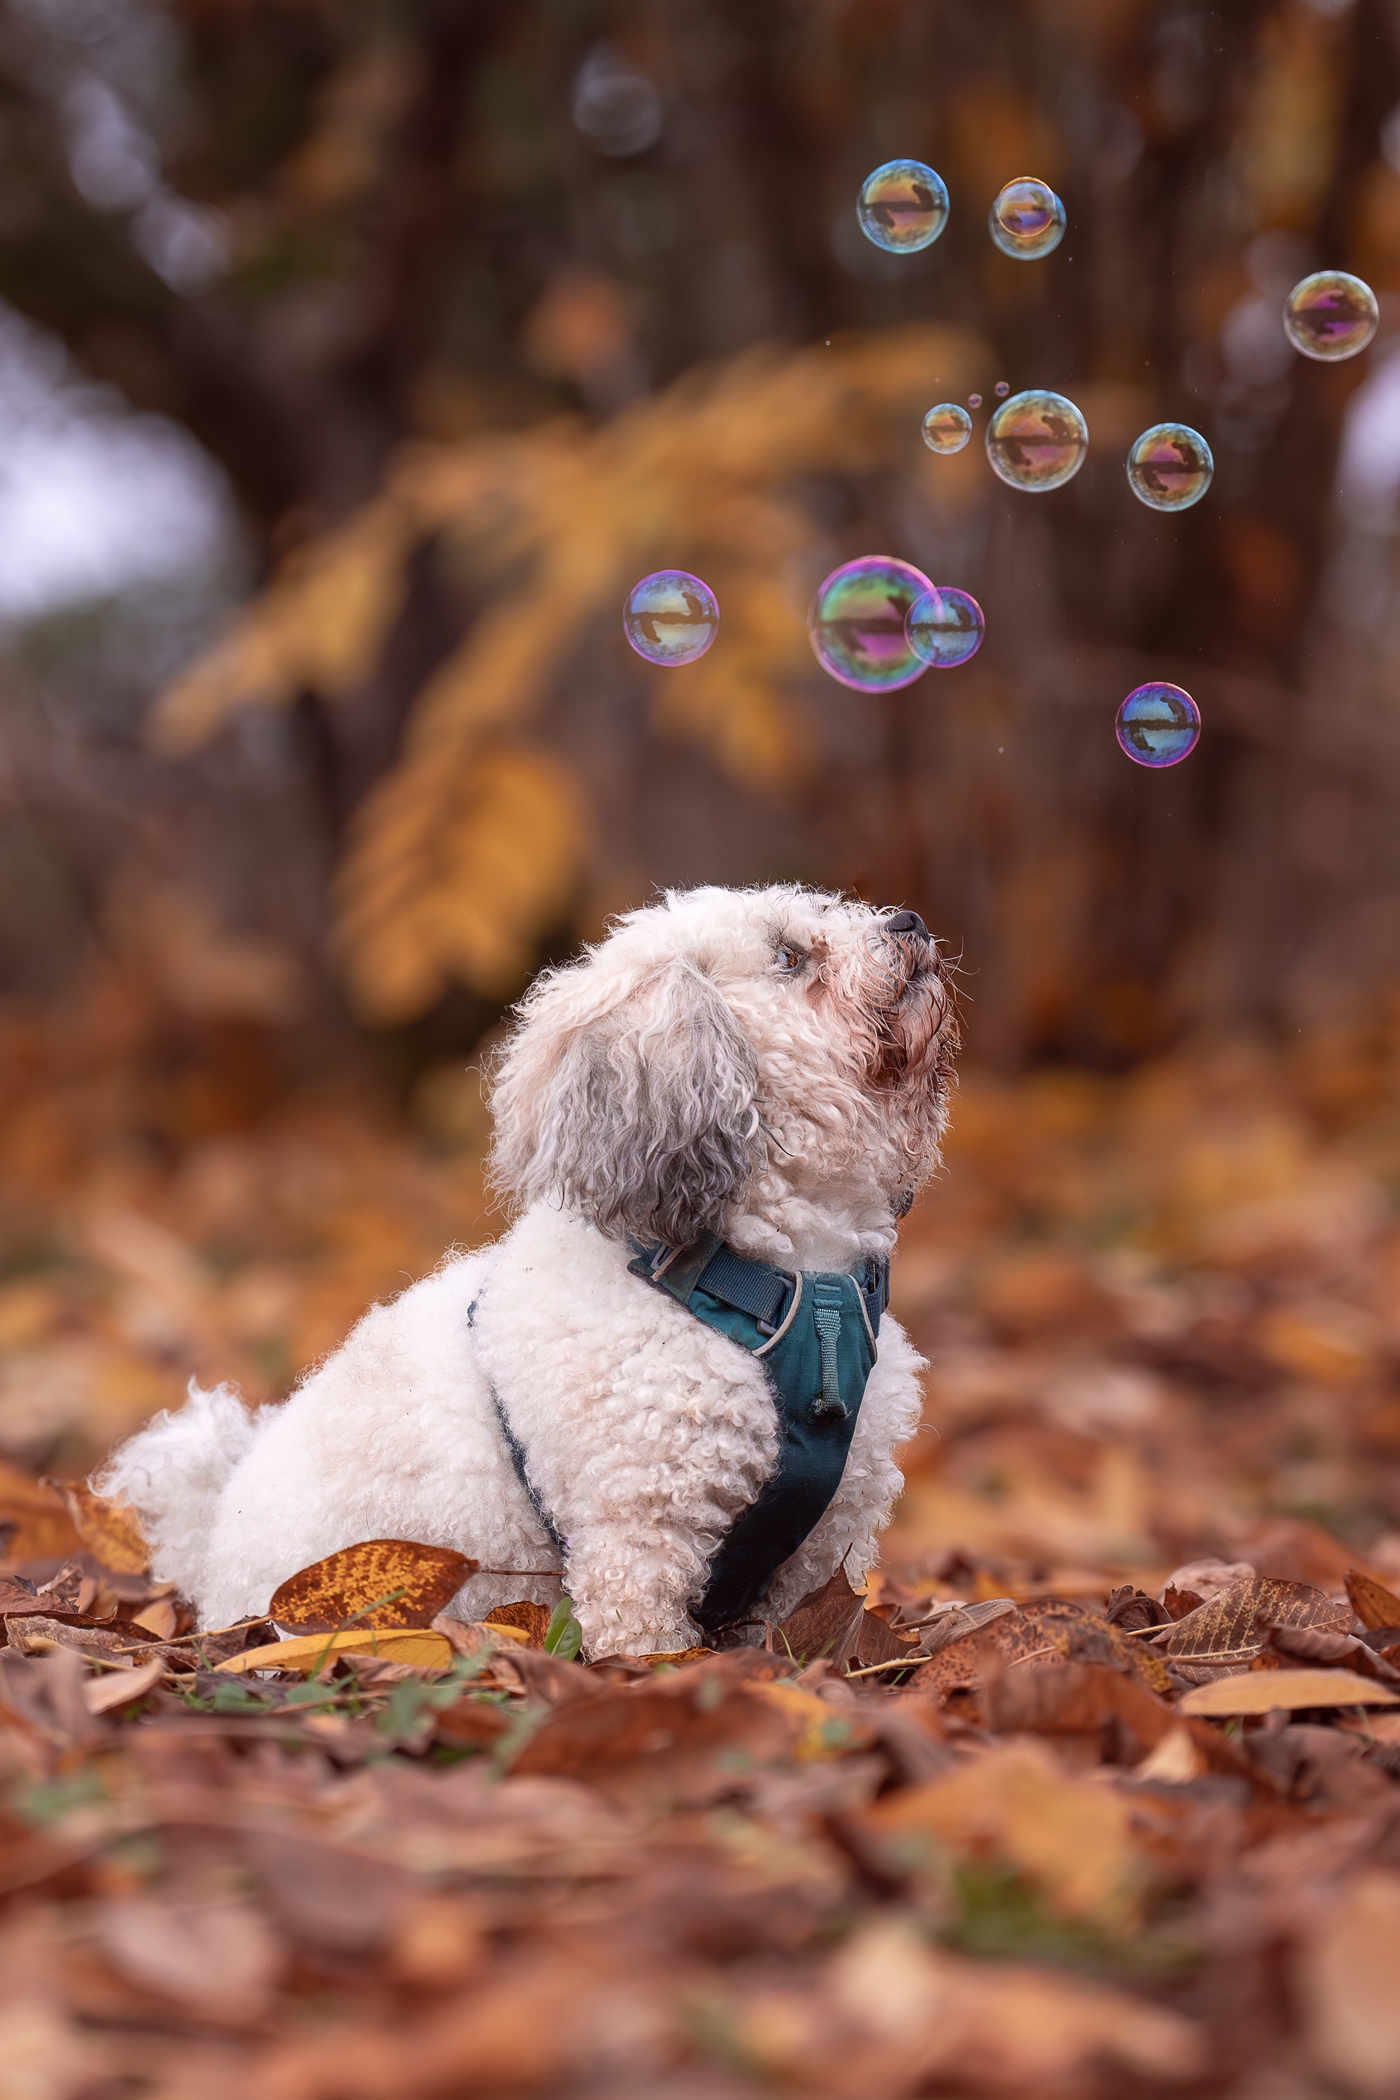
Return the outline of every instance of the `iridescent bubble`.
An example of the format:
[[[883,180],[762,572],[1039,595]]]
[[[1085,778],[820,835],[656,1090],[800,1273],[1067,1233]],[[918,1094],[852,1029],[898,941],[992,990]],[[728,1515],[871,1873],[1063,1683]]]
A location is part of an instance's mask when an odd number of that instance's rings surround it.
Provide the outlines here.
[[[988,224],[993,241],[1002,252],[1017,259],[1037,259],[1050,253],[1061,241],[1066,227],[1066,214],[1060,199],[1047,184],[1035,177],[1020,177],[1005,185],[991,205]]]
[[[1181,511],[1195,504],[1206,493],[1213,477],[1213,456],[1205,439],[1191,427],[1169,421],[1149,428],[1136,439],[1127,456],[1126,471],[1132,490],[1144,504],[1161,511]]]
[[[976,600],[962,590],[949,586],[933,586],[915,600],[906,617],[905,630],[910,647],[924,663],[939,668],[951,668],[968,660],[980,647],[985,631],[984,615]]]
[[[924,443],[935,453],[946,455],[960,452],[969,441],[972,430],[972,421],[966,410],[956,403],[946,402],[932,407],[923,419],[922,432]]]
[[[1013,395],[996,409],[987,426],[985,442],[990,463],[999,477],[1013,488],[1042,493],[1062,486],[1080,469],[1088,449],[1088,429],[1080,410],[1068,398],[1048,390],[1030,390]]]
[[[856,203],[861,229],[874,244],[893,253],[912,253],[930,246],[943,231],[949,212],[948,192],[941,178],[931,167],[914,160],[892,160],[875,169],[863,182]]]
[[[983,396],[979,393],[974,392],[969,395],[968,400],[969,407],[973,409],[979,408],[982,404]]]
[[[933,589],[929,579],[910,564],[891,557],[864,557],[844,564],[826,578],[815,595],[807,621],[813,651],[827,673],[840,682],[862,692],[881,693],[897,690],[922,675],[926,666],[907,641],[906,619],[913,602]]]
[[[996,383],[993,391],[997,399],[1005,399],[1010,393],[1009,383],[1003,380]]]
[[[1163,768],[1180,762],[1195,748],[1201,729],[1200,710],[1192,697],[1176,684],[1151,681],[1134,689],[1123,701],[1116,716],[1116,736],[1121,749],[1135,763],[1152,768]]]
[[[686,571],[671,569],[651,573],[634,585],[624,604],[623,624],[626,638],[635,651],[651,663],[672,668],[693,662],[708,650],[717,636],[720,614],[715,594],[702,579]]]
[[[1356,355],[1370,343],[1378,328],[1379,312],[1375,295],[1363,279],[1342,271],[1319,271],[1301,280],[1288,296],[1283,313],[1284,331],[1296,349],[1313,360],[1335,362]]]

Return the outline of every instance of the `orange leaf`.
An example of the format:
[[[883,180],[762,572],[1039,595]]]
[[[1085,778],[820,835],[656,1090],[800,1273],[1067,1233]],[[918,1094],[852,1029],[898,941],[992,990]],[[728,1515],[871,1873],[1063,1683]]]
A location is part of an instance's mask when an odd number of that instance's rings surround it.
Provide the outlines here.
[[[1348,1571],[1345,1580],[1347,1593],[1358,1620],[1368,1629],[1400,1626],[1400,1598],[1378,1581],[1361,1570],[1354,1568]]]
[[[128,1505],[98,1495],[83,1481],[68,1482],[46,1478],[40,1483],[61,1497],[83,1544],[113,1573],[144,1574],[150,1569],[151,1550],[141,1531],[134,1511]]]
[[[1245,1672],[1193,1687],[1180,1701],[1180,1711],[1185,1715],[1219,1717],[1263,1714],[1276,1709],[1323,1708],[1400,1704],[1400,1694],[1349,1671],[1321,1667]]]
[[[329,1632],[352,1623],[365,1629],[428,1627],[479,1565],[454,1549],[400,1540],[378,1538],[341,1549],[288,1578],[274,1593],[267,1615],[280,1625],[304,1633]]]

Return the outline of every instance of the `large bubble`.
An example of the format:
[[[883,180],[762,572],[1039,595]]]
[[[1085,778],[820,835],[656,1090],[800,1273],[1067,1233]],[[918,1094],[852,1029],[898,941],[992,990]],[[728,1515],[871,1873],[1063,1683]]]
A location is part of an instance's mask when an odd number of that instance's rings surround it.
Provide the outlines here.
[[[983,613],[975,598],[952,586],[934,586],[914,601],[906,618],[906,637],[915,654],[933,668],[950,668],[966,662],[979,649],[986,629]]]
[[[721,614],[714,592],[702,579],[686,571],[667,569],[647,575],[634,585],[624,604],[623,622],[626,639],[637,653],[653,664],[672,668],[690,663],[704,654],[716,639]]]
[[[863,182],[857,200],[858,221],[867,237],[878,246],[893,253],[910,253],[924,249],[939,237],[946,223],[949,210],[948,192],[939,174],[925,164],[912,160],[893,160],[875,169]]]
[[[1061,200],[1049,185],[1034,177],[1020,177],[1006,184],[993,202],[989,214],[989,229],[994,243],[1003,253],[1018,259],[1037,259],[1050,253],[1061,242],[1066,226],[1066,214]]]
[[[1370,287],[1360,278],[1342,271],[1319,271],[1301,280],[1288,296],[1283,313],[1284,331],[1296,349],[1313,360],[1333,362],[1349,359],[1365,348],[1375,335],[1379,321],[1378,302]]]
[[[1115,725],[1118,745],[1133,762],[1151,768],[1164,768],[1180,762],[1194,749],[1201,731],[1201,712],[1192,697],[1177,685],[1161,682],[1148,682],[1130,692],[1119,707]]]
[[[958,453],[968,444],[972,430],[971,416],[959,403],[945,402],[936,405],[926,413],[921,427],[924,444],[935,453],[944,455]]]
[[[1088,447],[1088,429],[1081,411],[1063,395],[1045,390],[1030,390],[1013,395],[997,407],[988,423],[985,442],[990,464],[1001,479],[1014,488],[1035,492],[1054,490],[1072,478],[1083,463]]]
[[[1172,512],[1184,510],[1198,502],[1210,486],[1214,470],[1212,453],[1205,439],[1188,425],[1170,422],[1151,426],[1136,439],[1127,456],[1126,469],[1130,487],[1143,503],[1157,510]]]
[[[906,620],[913,603],[933,589],[929,579],[910,564],[885,556],[854,559],[829,574],[815,594],[807,619],[812,648],[823,668],[836,680],[861,692],[880,693],[895,691],[922,675],[927,666],[907,640]]]

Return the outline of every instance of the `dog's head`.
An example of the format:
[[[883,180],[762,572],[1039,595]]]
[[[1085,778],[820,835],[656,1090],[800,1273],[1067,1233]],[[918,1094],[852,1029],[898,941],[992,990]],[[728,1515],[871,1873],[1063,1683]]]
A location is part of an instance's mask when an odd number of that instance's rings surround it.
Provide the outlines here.
[[[547,1197],[586,1214],[605,1232],[684,1245],[706,1228],[727,1233],[746,1210],[771,1211],[783,1199],[819,1207],[827,1199],[869,1227],[902,1215],[937,1164],[956,1034],[950,989],[933,940],[912,911],[883,911],[794,885],[738,891],[711,887],[670,894],[658,905],[629,913],[576,963],[541,974],[517,1009],[517,1024],[497,1062],[493,1086],[495,1183],[520,1203]]]

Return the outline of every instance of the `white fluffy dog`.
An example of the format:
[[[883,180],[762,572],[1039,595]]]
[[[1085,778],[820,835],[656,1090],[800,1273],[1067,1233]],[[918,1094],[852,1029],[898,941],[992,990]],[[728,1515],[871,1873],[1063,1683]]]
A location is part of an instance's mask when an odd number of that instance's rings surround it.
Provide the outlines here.
[[[758,1337],[788,1333],[797,1299],[814,1306],[822,1388],[810,1408],[844,1425],[827,1507],[776,1568],[728,1589],[754,1615],[778,1619],[842,1564],[860,1581],[902,1482],[893,1454],[919,1423],[918,1357],[892,1318],[877,1326],[848,1314],[869,1375],[853,1394],[835,1378],[843,1278],[877,1273],[916,1190],[936,1168],[956,1036],[947,984],[923,921],[791,885],[740,891],[704,887],[627,914],[603,942],[533,984],[493,1075],[494,1179],[519,1208],[510,1232],[482,1250],[450,1254],[432,1275],[370,1313],[286,1401],[250,1415],[232,1389],[193,1390],[182,1412],[160,1416],[115,1453],[101,1486],[134,1504],[155,1546],[155,1571],[194,1600],[206,1628],[266,1610],[276,1585],[301,1567],[363,1538],[395,1537],[457,1548],[480,1563],[451,1608],[470,1619],[511,1598],[572,1599],[588,1653],[679,1651],[718,1629],[704,1602],[709,1571],[737,1520],[782,1473],[794,1415],[782,1413]],[[785,1309],[752,1328],[716,1299],[680,1302],[665,1283],[678,1251],[724,1245],[736,1289],[786,1292]],[[730,1328],[695,1315],[704,1301]]]

